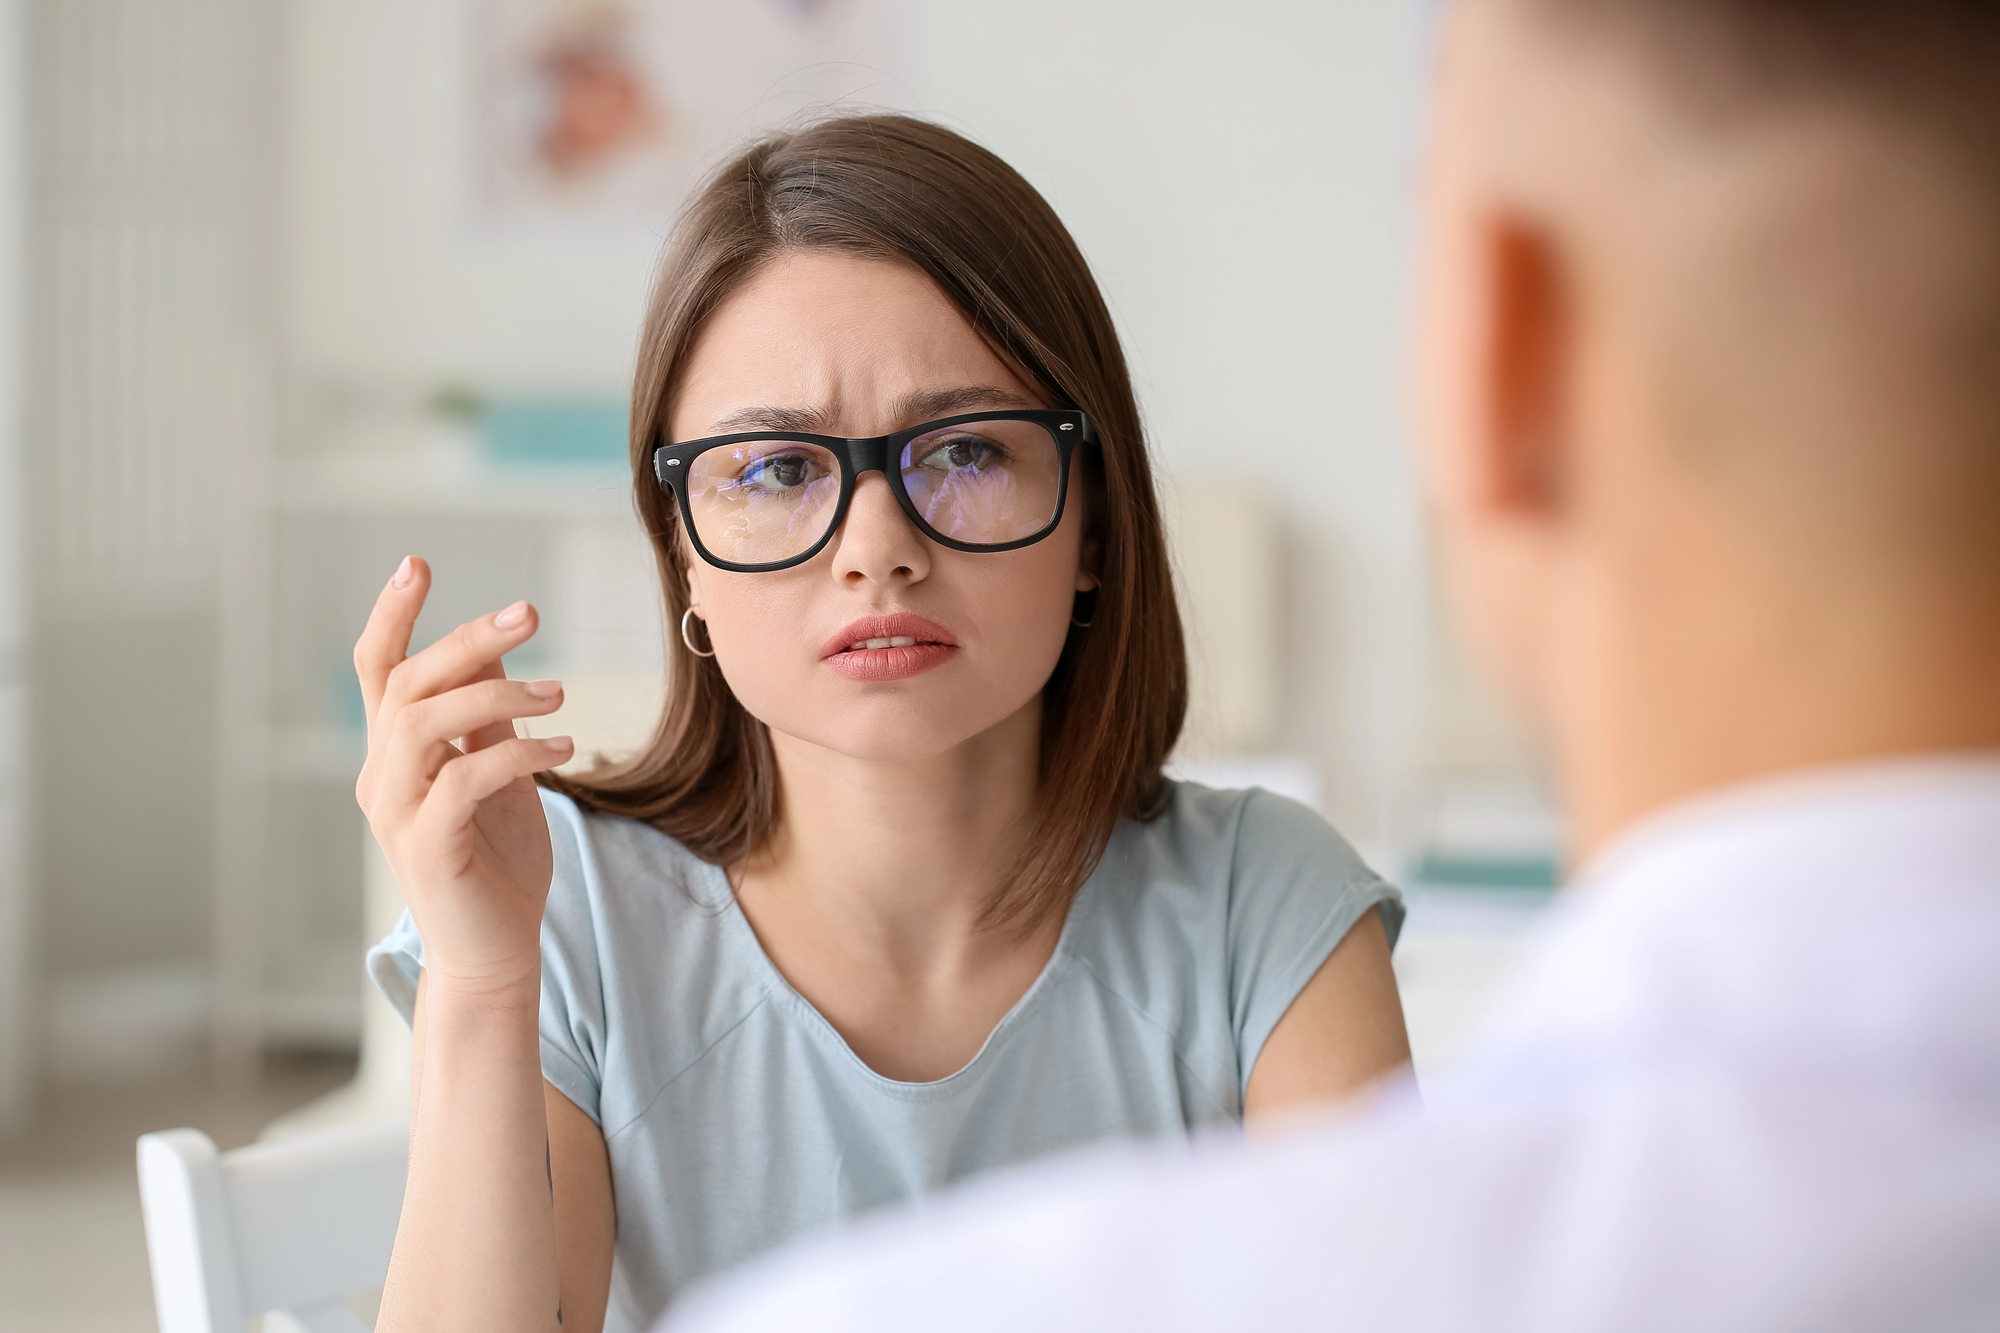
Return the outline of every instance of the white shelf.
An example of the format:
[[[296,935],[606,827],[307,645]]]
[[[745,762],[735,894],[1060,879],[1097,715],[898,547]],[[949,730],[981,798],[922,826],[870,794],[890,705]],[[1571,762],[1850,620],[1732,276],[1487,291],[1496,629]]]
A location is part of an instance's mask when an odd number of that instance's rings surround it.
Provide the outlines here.
[[[375,455],[342,456],[282,463],[276,472],[275,505],[285,513],[455,513],[502,516],[604,517],[634,512],[630,476],[623,465],[583,465],[505,466],[484,464],[475,457],[419,454],[415,456]]]
[[[340,1045],[361,1032],[362,938],[327,940],[318,937],[331,895],[362,892],[341,866],[311,864],[319,842],[293,845],[275,822],[283,811],[329,827],[335,811],[352,818],[351,787],[367,755],[364,735],[329,718],[313,723],[278,723],[285,696],[276,673],[324,648],[285,601],[355,604],[360,592],[339,582],[352,575],[353,542],[370,540],[361,525],[384,521],[417,531],[466,519],[542,536],[522,546],[531,560],[563,560],[581,542],[615,547],[602,577],[585,580],[604,604],[579,620],[598,627],[592,645],[640,616],[622,601],[626,565],[645,575],[640,611],[652,610],[651,568],[634,510],[630,469],[615,460],[567,465],[499,465],[486,458],[473,434],[412,416],[383,416],[319,431],[307,454],[247,454],[230,474],[240,493],[226,542],[233,579],[226,591],[221,655],[234,666],[233,684],[225,691],[224,802],[215,918],[216,1052],[224,1066],[248,1072],[268,1044]],[[574,702],[580,730],[588,732],[593,693],[586,687]],[[607,692],[598,711],[623,719],[611,705],[640,692],[628,686]],[[625,557],[628,544],[646,556],[636,564]]]

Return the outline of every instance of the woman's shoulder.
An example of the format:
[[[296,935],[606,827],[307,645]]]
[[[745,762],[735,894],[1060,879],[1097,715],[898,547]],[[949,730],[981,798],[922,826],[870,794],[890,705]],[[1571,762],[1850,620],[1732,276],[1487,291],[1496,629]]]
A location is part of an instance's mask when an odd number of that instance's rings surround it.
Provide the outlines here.
[[[1152,861],[1177,861],[1205,871],[1244,871],[1307,863],[1318,870],[1358,879],[1377,878],[1350,844],[1322,814],[1300,802],[1259,787],[1236,789],[1213,788],[1196,782],[1168,780],[1165,807],[1152,820],[1122,820],[1112,843],[1125,842],[1127,855],[1137,852]]]
[[[586,809],[569,795],[542,790],[555,863],[542,929],[543,991],[541,1022],[544,1073],[605,1127],[626,1122],[662,1082],[681,1070],[766,997],[771,984],[735,907],[725,873],[667,834],[638,819]]]
[[[1168,919],[1180,930],[1238,932],[1255,922],[1334,910],[1341,916],[1373,902],[1394,904],[1386,915],[1400,921],[1401,899],[1321,813],[1297,801],[1260,788],[1220,789],[1185,781],[1169,781],[1164,809],[1152,820],[1127,819],[1118,824],[1093,883],[1101,912],[1128,928],[1135,918]]]
[[[1239,1108],[1247,1074],[1271,1029],[1335,947],[1367,911],[1378,911],[1392,945],[1404,916],[1401,895],[1371,869],[1326,818],[1306,805],[1262,789],[1217,789],[1190,782],[1174,782],[1163,810],[1152,821],[1123,820],[1074,912],[1071,951],[1103,985],[1175,1035],[1180,1057]]]
[[[713,987],[732,987],[731,978],[750,971],[732,930],[734,904],[726,875],[720,868],[697,857],[676,839],[637,819],[585,809],[568,795],[546,790],[541,793],[551,838],[554,871],[543,915],[542,943],[545,978],[560,987],[613,993],[647,985],[646,977],[666,975]]]
[[[674,838],[638,820],[587,810],[565,794],[541,787],[539,793],[549,831],[553,865],[542,930],[544,959],[560,972],[596,972],[612,958],[600,957],[636,950],[641,956],[664,949],[704,951],[728,905],[728,883],[720,870],[698,858]],[[370,951],[369,968],[393,1002],[408,1015],[414,1000],[416,976],[423,963],[423,942],[411,915],[406,911],[393,932]]]
[[[555,863],[550,906],[562,899],[619,900],[638,892],[648,901],[658,896],[655,891],[668,886],[677,890],[663,905],[678,901],[693,910],[711,912],[719,905],[717,889],[726,896],[727,884],[718,868],[698,857],[676,839],[642,820],[585,808],[567,794],[542,787],[540,795],[549,829]]]

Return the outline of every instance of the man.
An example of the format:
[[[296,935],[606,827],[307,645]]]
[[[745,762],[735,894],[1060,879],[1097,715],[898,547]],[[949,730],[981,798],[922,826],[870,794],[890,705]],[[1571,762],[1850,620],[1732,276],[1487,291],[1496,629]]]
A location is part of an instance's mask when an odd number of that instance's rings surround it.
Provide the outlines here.
[[[1270,1141],[1082,1158],[984,1185],[910,1220],[876,1221],[739,1275],[687,1302],[674,1330],[1523,1329],[2000,1329],[2000,7],[1987,0],[1464,0],[1446,21],[1432,161],[1422,407],[1432,505],[1472,639],[1546,742],[1571,814],[1579,873],[1473,1054],[1424,1092],[1393,1091],[1345,1122]]]

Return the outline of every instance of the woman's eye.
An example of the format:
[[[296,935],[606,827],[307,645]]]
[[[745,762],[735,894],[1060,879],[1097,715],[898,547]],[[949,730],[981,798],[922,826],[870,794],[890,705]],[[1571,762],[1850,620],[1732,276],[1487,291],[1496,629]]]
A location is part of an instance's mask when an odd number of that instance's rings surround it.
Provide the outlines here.
[[[803,486],[815,479],[815,471],[811,460],[801,455],[777,455],[756,460],[747,467],[741,477],[741,484],[767,490],[790,490]]]
[[[934,446],[920,461],[922,466],[941,470],[958,471],[968,469],[983,470],[1006,455],[989,441],[975,437],[945,441]]]

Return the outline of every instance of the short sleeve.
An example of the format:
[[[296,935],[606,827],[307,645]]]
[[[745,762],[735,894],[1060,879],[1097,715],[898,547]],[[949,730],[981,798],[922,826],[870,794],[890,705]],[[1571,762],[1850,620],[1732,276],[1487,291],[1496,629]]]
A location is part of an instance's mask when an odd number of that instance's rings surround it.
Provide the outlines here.
[[[554,862],[553,883],[542,926],[543,974],[539,1024],[543,1072],[548,1081],[600,1126],[604,1065],[608,1030],[602,940],[606,928],[600,868],[587,817],[569,798],[545,790],[541,795],[549,821]]]
[[[539,1008],[540,1051],[544,1077],[589,1116],[599,1121],[606,1006],[599,962],[596,868],[585,817],[568,798],[543,790],[542,799],[550,830],[554,870],[541,931],[542,981]],[[423,967],[423,942],[411,915],[406,911],[394,930],[367,953],[367,971],[376,986],[407,1023],[413,1020],[418,981]]]
[[[1240,820],[1232,867],[1228,938],[1232,1012],[1242,1091],[1269,1034],[1330,954],[1368,909],[1378,909],[1392,950],[1405,915],[1400,891],[1377,876],[1322,816],[1297,802],[1255,789],[1247,795]]]
[[[410,913],[406,910],[393,930],[366,953],[366,968],[376,987],[407,1023],[413,1022],[418,980],[423,966],[423,947],[421,938]]]

